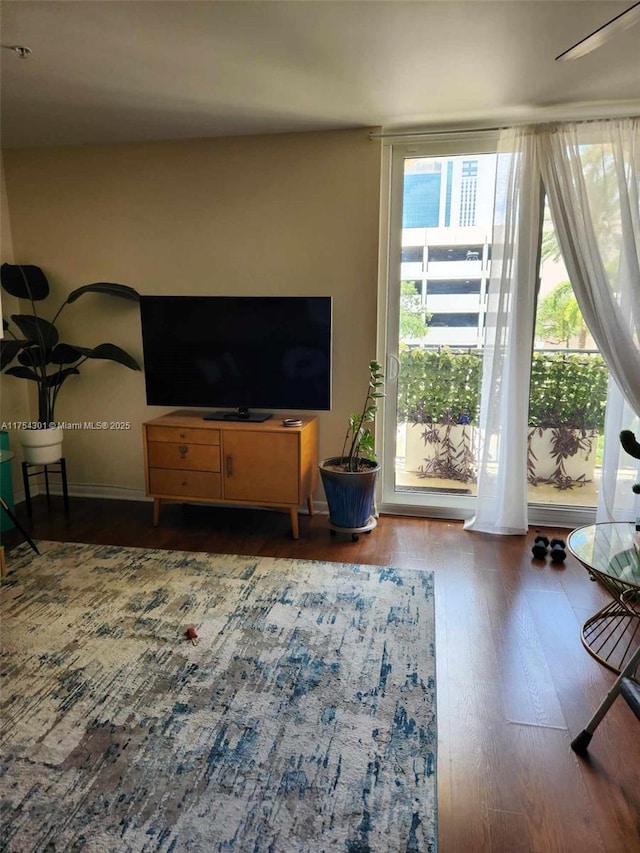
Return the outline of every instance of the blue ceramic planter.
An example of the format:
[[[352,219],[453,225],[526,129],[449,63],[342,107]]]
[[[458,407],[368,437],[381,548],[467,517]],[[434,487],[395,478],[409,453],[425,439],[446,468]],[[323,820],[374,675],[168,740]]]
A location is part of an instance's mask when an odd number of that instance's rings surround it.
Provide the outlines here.
[[[337,527],[352,529],[365,527],[373,511],[376,480],[380,465],[369,460],[360,460],[366,470],[355,472],[335,470],[331,466],[338,466],[344,462],[343,457],[332,457],[322,461],[319,468],[328,504],[331,524]]]

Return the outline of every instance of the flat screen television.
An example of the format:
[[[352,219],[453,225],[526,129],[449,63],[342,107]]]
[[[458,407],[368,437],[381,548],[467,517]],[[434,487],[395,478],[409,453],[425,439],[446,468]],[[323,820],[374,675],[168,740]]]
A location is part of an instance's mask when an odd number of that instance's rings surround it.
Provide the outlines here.
[[[332,297],[310,296],[141,296],[141,316],[146,392],[148,405],[199,407],[215,410],[206,413],[205,418],[260,421],[271,417],[271,412],[253,412],[257,409],[301,411],[331,409]]]

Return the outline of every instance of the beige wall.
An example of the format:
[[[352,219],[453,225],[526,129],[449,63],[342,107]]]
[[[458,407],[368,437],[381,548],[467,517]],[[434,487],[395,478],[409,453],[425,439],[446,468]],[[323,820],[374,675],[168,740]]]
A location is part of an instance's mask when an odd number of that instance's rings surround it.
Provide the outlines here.
[[[348,413],[360,407],[366,388],[368,361],[375,356],[380,150],[364,130],[153,143],[4,151],[4,159],[15,262],[35,263],[45,270],[52,286],[52,308],[56,308],[70,290],[92,281],[113,281],[131,285],[144,294],[313,294],[334,296],[333,411],[320,414],[320,456],[340,453]],[[97,362],[86,365],[81,376],[71,378],[61,392],[56,418],[65,421],[130,421],[131,431],[106,433],[81,430],[66,433],[65,447],[70,483],[82,486],[114,486],[135,491],[144,489],[141,423],[167,410],[146,406],[143,375],[114,364]],[[142,360],[139,314],[134,305],[91,294],[65,309],[59,321],[66,341],[87,347],[110,340]],[[24,384],[5,376],[2,386]]]
[[[0,428],[8,430],[11,449],[16,452],[12,465],[12,476],[15,493],[22,494],[22,477],[20,467],[21,459],[20,446],[11,426],[13,422],[23,420],[28,413],[30,408],[28,384],[0,374],[0,423]],[[13,244],[5,180],[4,161],[0,159],[0,262],[13,262]],[[18,300],[2,291],[0,295],[0,304],[2,316],[7,319],[13,314],[22,312]]]

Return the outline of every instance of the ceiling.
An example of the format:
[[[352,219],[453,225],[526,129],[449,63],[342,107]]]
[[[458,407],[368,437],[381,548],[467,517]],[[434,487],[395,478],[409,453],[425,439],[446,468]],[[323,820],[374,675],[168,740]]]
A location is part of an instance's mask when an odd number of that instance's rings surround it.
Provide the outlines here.
[[[1,44],[27,46],[33,52],[23,60],[13,51],[1,49],[0,135],[3,147],[105,143],[383,126],[387,129],[453,126],[640,113],[640,25],[621,31],[592,54],[569,62],[555,62],[555,56],[631,5],[632,0],[466,0],[349,0],[288,0],[0,0]]]

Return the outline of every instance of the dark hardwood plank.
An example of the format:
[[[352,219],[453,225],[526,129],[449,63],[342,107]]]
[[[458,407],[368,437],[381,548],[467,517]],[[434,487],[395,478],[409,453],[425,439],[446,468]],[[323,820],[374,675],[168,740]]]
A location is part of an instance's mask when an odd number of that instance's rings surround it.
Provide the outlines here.
[[[509,853],[529,853],[532,849],[532,843],[527,830],[526,820],[523,814],[510,812],[502,810],[490,810],[489,817],[491,831],[490,836],[491,850],[498,851],[509,851]]]
[[[567,539],[567,529],[532,530],[529,535],[501,537],[465,532],[458,521],[386,516],[379,519],[378,528],[354,542],[346,535],[329,536],[326,516],[300,517],[300,540],[291,540],[289,514],[265,510],[177,505],[162,507],[159,527],[153,529],[151,503],[142,502],[72,498],[70,515],[63,513],[61,497],[52,496],[50,508],[43,497],[35,498],[33,520],[28,520],[21,504],[16,513],[33,538],[228,553],[238,553],[429,569],[435,573],[437,658],[439,853],[526,853],[623,853],[640,850],[640,725],[622,700],[618,700],[596,732],[587,759],[576,756],[568,746],[601,701],[614,677],[587,653],[580,640],[580,626],[608,597],[571,555],[560,566],[532,559],[531,546],[538,532]],[[10,549],[22,539],[15,530],[3,535],[10,569]]]

